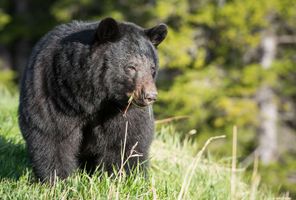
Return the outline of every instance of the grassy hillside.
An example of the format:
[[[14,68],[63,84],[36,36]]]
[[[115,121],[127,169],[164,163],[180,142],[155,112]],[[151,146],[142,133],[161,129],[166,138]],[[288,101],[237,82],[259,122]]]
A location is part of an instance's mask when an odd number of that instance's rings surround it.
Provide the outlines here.
[[[169,126],[158,127],[156,138],[152,146],[151,153],[151,166],[148,179],[138,175],[133,175],[128,178],[123,175],[111,178],[98,173],[91,177],[84,173],[77,173],[65,181],[59,181],[52,187],[40,184],[35,182],[26,157],[25,147],[17,125],[17,105],[18,97],[2,90],[0,93],[0,199],[111,199],[208,199],[230,199],[231,177],[231,169],[227,166],[210,161],[201,157],[203,152],[199,151],[203,147],[197,147],[188,140],[181,143],[177,133]],[[236,190],[234,199],[274,199],[274,195],[261,189],[257,192],[257,186],[246,178],[243,170],[238,170],[235,184]]]

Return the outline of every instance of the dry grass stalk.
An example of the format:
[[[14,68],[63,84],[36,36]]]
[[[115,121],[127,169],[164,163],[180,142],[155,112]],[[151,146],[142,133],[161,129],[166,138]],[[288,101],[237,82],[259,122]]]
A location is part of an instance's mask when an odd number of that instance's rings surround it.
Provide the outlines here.
[[[151,187],[153,196],[153,200],[157,200],[157,195],[155,185],[155,180],[153,176],[151,182]]]
[[[189,167],[185,175],[185,177],[182,184],[181,189],[178,196],[178,200],[181,200],[186,197],[191,181],[198,164],[204,152],[209,144],[214,140],[221,139],[227,137],[224,135],[220,135],[222,136],[217,136],[209,138],[206,142],[205,144],[202,148],[198,153],[193,161]]]
[[[128,121],[126,121],[125,132],[124,142],[123,147],[121,154],[121,165],[120,169],[116,175],[115,180],[118,178],[118,174],[119,176],[119,180],[117,185],[116,194],[116,198],[114,199],[119,199],[119,186],[121,182],[122,178],[122,171],[121,169],[123,168],[124,158],[126,146],[127,135],[128,125]],[[125,115],[127,110],[129,106],[130,105],[128,105],[125,111],[124,115]],[[130,96],[132,97],[134,95]],[[133,98],[129,98],[131,99]]]
[[[250,196],[250,200],[254,200],[256,199],[256,195],[257,191],[260,181],[260,177],[258,173],[258,168],[259,160],[257,151],[255,151],[254,154],[254,162],[252,176],[251,191]]]
[[[114,187],[113,183],[110,187],[108,194],[107,200],[108,199],[109,200],[113,199]]]
[[[156,120],[155,123],[155,124],[159,124],[168,123],[174,121],[181,120],[182,119],[186,119],[190,117],[188,116],[187,116],[183,115],[185,116],[180,116],[172,117],[160,120]]]
[[[285,196],[275,198],[275,200],[291,200],[293,199],[289,196],[289,192],[287,192],[283,195]]]
[[[122,178],[124,174],[124,167],[131,158],[136,157],[141,157],[142,155],[137,153],[135,149],[138,144],[138,142],[132,147],[130,153],[126,159],[124,159],[124,157],[126,149],[126,144],[128,129],[128,121],[126,121],[125,132],[124,142],[123,147],[121,154],[121,164],[120,168],[117,173],[115,179],[116,180],[118,179],[117,187],[116,192],[116,198],[114,199],[120,199],[119,196],[119,188],[121,181],[122,183]],[[135,153],[137,154],[134,154]]]
[[[231,184],[231,199],[234,200],[236,199],[236,167],[237,151],[237,128],[235,125],[233,128],[233,133],[232,150],[232,163]]]
[[[134,96],[134,92],[133,92],[128,101],[128,104],[125,110],[124,111],[123,116],[126,117],[127,112],[133,100]]]

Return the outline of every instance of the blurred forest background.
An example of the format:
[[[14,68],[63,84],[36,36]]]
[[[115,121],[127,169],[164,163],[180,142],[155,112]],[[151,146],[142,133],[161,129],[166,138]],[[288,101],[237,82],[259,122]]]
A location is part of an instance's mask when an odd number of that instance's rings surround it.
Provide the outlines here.
[[[254,155],[259,155],[261,163],[259,168],[263,183],[266,183],[276,191],[288,191],[296,196],[296,59],[296,2],[292,0],[192,0],[100,0],[0,0],[0,87],[16,93],[21,75],[33,46],[43,35],[55,26],[75,19],[93,21],[107,16],[111,16],[119,20],[131,21],[147,28],[163,22],[169,25],[169,35],[159,49],[161,68],[158,79],[159,99],[154,107],[157,120],[175,116],[187,116],[183,119],[176,120],[173,124],[183,137],[191,137],[193,142],[202,143],[209,137],[219,134],[227,134],[230,138],[233,125],[237,125],[239,129],[238,137],[239,157],[240,166],[251,171]],[[230,162],[231,150],[230,139],[218,143],[210,148],[207,156],[217,158],[226,158],[226,162]]]

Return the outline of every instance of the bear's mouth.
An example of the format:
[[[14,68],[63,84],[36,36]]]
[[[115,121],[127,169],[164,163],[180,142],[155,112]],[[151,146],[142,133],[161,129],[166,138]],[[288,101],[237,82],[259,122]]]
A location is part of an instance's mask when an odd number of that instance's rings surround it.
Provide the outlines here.
[[[132,103],[134,106],[143,108],[148,106],[152,104],[153,103],[145,103],[144,101],[140,100],[140,101],[136,99],[134,99],[133,98]]]
[[[137,93],[135,91],[126,95],[130,96],[129,97],[128,104],[132,104],[137,107],[143,108],[148,106],[154,103],[155,102],[149,102],[145,101],[145,98],[144,100],[143,95],[137,95]]]

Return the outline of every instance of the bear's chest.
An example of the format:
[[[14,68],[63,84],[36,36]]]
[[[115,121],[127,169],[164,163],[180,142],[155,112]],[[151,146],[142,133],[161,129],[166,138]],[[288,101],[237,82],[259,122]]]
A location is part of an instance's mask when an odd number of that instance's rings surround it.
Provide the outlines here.
[[[133,148],[135,145],[139,148],[146,147],[151,141],[153,137],[154,127],[154,121],[153,117],[149,116],[149,112],[142,110],[130,110],[125,117],[121,112],[112,115],[104,113],[101,113],[101,115],[96,116],[96,118],[88,123],[86,125],[83,129],[82,151],[86,151],[91,152],[95,154],[99,152],[119,153],[125,144],[127,150]]]

